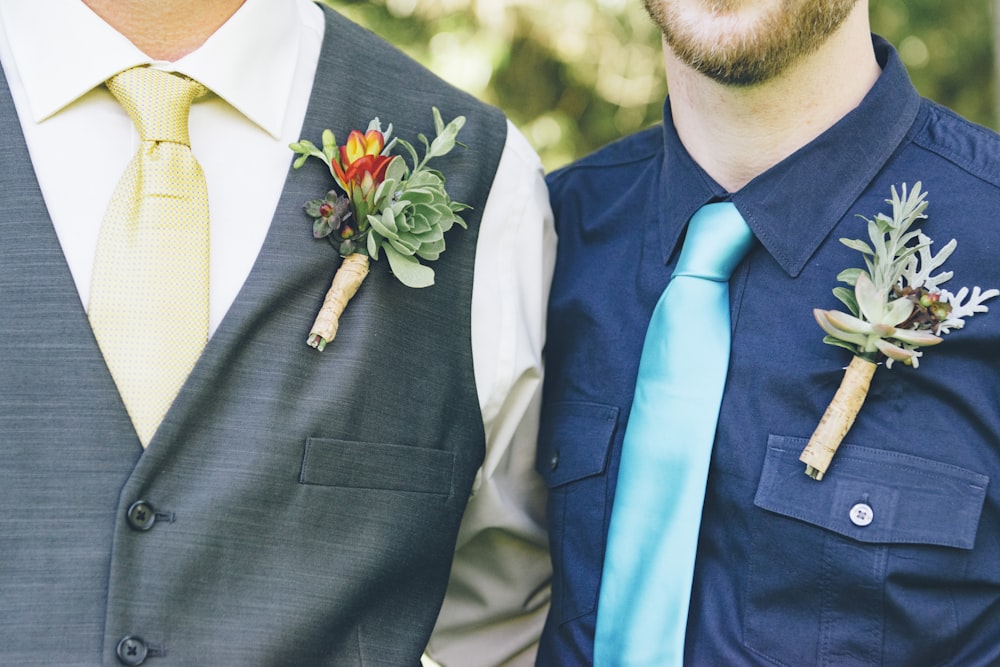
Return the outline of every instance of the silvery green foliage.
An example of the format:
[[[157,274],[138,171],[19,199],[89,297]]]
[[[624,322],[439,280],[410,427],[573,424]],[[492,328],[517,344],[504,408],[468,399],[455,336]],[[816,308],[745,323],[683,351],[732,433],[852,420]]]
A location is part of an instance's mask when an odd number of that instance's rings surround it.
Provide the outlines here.
[[[402,283],[411,287],[424,287],[434,284],[434,271],[419,260],[434,261],[445,249],[444,234],[455,225],[467,226],[458,214],[468,206],[451,200],[446,190],[444,176],[438,171],[426,166],[431,159],[446,155],[455,147],[458,132],[465,123],[465,117],[459,116],[445,126],[438,110],[433,108],[436,136],[431,142],[423,134],[417,135],[424,147],[424,156],[422,160],[411,144],[398,138],[393,141],[410,154],[413,166],[412,171],[402,157],[397,157],[390,165],[375,197],[376,207],[382,206],[380,213],[368,216],[371,231],[367,240],[367,249],[370,256],[377,261],[380,250],[384,251],[393,272]]]
[[[898,360],[917,367],[922,352],[916,348],[941,343],[940,336],[965,325],[962,318],[989,309],[981,303],[1000,294],[995,288],[984,292],[975,286],[970,296],[968,288],[962,288],[956,296],[939,287],[953,277],[951,270],[935,273],[954,252],[957,243],[953,238],[935,254],[931,251],[932,240],[918,229],[911,229],[916,222],[926,219],[927,195],[918,181],[910,191],[904,183],[899,192],[893,185],[891,199],[885,201],[892,206],[892,217],[879,213],[872,219],[863,218],[867,223],[868,239],[840,239],[843,244],[862,253],[866,269],[852,268],[841,272],[836,278],[854,288],[837,287],[832,291],[851,313],[815,309],[814,316],[826,333],[825,342],[845,348],[857,355],[874,361],[879,353],[885,356],[887,368]],[[946,315],[929,317],[922,298],[945,301],[951,309]]]
[[[974,314],[988,311],[988,307],[981,304],[986,300],[1000,295],[1000,289],[990,289],[983,291],[976,285],[971,291],[967,287],[963,287],[955,294],[942,290],[944,297],[952,307],[948,317],[938,326],[938,333],[947,334],[952,330],[964,327],[964,318]]]

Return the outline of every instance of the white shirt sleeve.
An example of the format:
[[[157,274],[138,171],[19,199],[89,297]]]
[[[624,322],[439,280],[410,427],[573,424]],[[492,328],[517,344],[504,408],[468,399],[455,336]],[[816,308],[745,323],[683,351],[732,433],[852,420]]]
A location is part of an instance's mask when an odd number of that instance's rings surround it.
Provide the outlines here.
[[[447,596],[427,651],[430,659],[445,667],[532,665],[549,603],[551,571],[545,523],[545,487],[534,469],[540,403],[546,304],[554,261],[556,238],[540,161],[523,136],[508,123],[508,138],[485,209],[478,240],[472,307],[472,331],[475,371],[486,434],[486,458],[479,472],[460,532]]]

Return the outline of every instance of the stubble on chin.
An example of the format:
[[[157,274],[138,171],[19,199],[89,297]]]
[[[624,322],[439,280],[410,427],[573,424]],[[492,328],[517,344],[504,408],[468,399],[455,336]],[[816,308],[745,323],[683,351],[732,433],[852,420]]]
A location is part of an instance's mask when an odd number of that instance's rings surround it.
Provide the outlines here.
[[[751,19],[738,17],[737,11],[747,3],[736,0],[708,0],[695,20],[685,16],[673,0],[644,0],[647,11],[662,32],[667,45],[679,60],[707,77],[728,86],[749,87],[765,82],[779,75],[798,59],[816,50],[846,19],[857,0],[786,0],[781,6]]]

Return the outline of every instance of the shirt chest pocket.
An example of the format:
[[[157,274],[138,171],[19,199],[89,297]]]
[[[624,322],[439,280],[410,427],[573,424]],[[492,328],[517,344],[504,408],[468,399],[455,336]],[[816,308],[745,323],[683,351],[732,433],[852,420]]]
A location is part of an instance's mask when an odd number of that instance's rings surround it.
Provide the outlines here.
[[[842,445],[828,474],[819,482],[807,477],[798,456],[807,440],[771,435],[755,505],[765,512],[755,512],[745,615],[747,646],[784,664],[884,665],[891,664],[938,664],[952,652],[949,646],[956,634],[955,590],[962,588],[968,554],[974,545],[989,478],[982,474],[940,462],[880,449]]]
[[[596,605],[604,547],[604,527],[610,506],[607,471],[617,425],[619,408],[607,405],[579,402],[562,402],[547,407],[542,421],[536,467],[549,489],[549,506],[550,544],[554,566],[552,605],[554,618],[561,623],[594,611]]]

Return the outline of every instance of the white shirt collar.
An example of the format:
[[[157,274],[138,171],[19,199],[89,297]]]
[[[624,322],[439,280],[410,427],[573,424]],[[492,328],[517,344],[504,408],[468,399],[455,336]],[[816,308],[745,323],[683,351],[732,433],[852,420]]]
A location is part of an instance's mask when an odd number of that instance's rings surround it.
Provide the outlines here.
[[[197,50],[173,63],[156,63],[96,15],[79,0],[3,0],[0,4],[0,16],[35,122],[41,122],[120,71],[137,65],[150,64],[184,74],[200,82],[274,137],[280,137],[298,55],[298,33],[301,29],[296,3],[285,0],[249,0]]]

